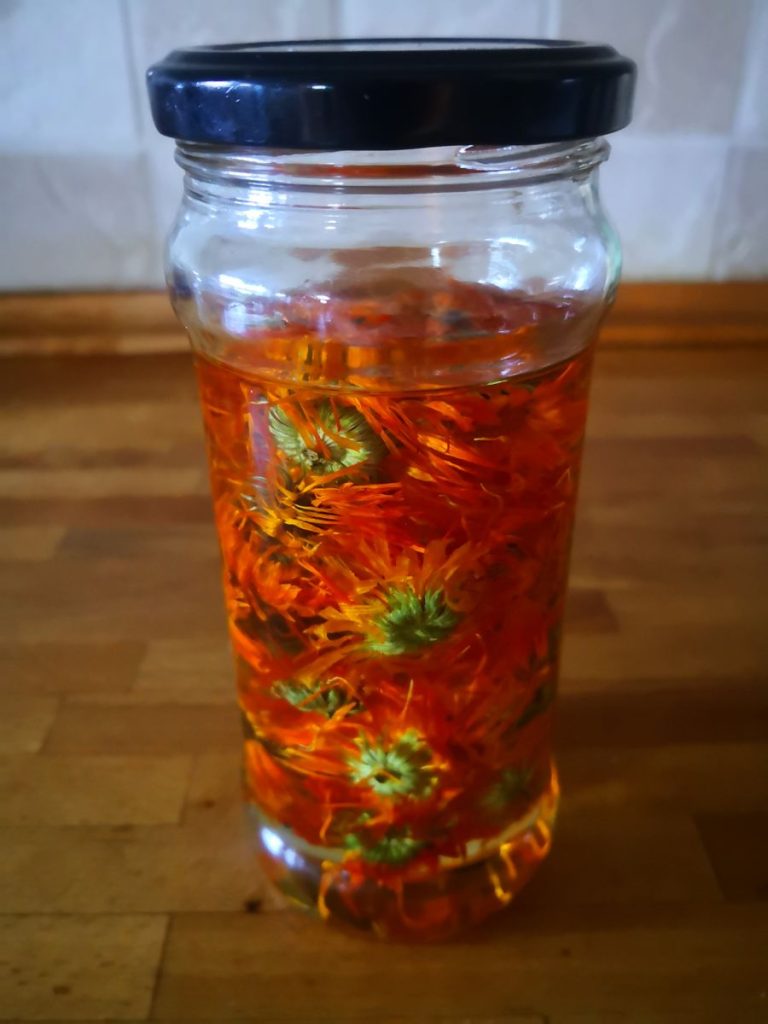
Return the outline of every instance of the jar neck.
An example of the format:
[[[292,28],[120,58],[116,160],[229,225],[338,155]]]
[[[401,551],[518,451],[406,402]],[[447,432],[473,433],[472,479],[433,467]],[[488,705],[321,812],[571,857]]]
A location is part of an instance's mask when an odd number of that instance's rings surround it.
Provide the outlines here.
[[[249,193],[296,193],[371,195],[453,192],[533,186],[551,182],[584,181],[611,151],[605,139],[597,138],[572,142],[530,146],[490,147],[475,146],[385,151],[309,152],[226,147],[186,142],[177,142],[176,159],[185,172],[185,185],[188,195],[202,199],[253,201]]]

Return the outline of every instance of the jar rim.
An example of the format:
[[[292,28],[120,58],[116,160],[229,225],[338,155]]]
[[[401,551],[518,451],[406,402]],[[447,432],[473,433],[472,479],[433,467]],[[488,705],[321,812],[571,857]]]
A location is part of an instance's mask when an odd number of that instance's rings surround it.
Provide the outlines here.
[[[507,188],[568,179],[586,178],[610,154],[610,145],[602,137],[531,146],[468,146],[380,151],[321,151],[262,149],[183,142],[176,142],[176,161],[195,185],[241,186],[245,188],[364,193],[368,194],[405,192],[464,191],[498,187]]]

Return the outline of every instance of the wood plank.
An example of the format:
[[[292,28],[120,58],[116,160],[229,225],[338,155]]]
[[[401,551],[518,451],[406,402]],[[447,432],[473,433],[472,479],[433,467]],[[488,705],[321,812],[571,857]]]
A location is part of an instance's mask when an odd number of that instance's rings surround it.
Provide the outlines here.
[[[398,1014],[394,1016],[387,1014],[355,1019],[356,1024],[551,1024],[551,1018],[549,1021],[539,1014],[524,1012],[519,1013],[513,1012],[500,1015],[444,1015],[424,1017]],[[285,1024],[286,1018],[282,1016],[266,1016],[227,1019],[227,1024]],[[300,1018],[290,1017],[291,1024],[317,1024],[317,1018],[313,1016]],[[221,1024],[221,1017],[204,1021],[196,1021],[196,1024]],[[187,1019],[166,1019],[166,1024],[188,1024]],[[650,1024],[665,1024],[654,1016]],[[68,1021],[67,1024],[89,1024],[84,1021]],[[42,1021],[37,1024],[59,1024],[55,1021]],[[120,1024],[142,1024],[136,1021],[125,1021]],[[676,1017],[674,1024],[688,1024]],[[588,1022],[582,1019],[581,1024],[593,1024],[593,1021]],[[117,1024],[113,1021],[107,1021],[102,1024]],[[23,1024],[19,1020],[10,1024]]]
[[[762,679],[748,682],[729,680],[725,685],[717,682],[701,683],[694,692],[679,686],[644,690],[641,686],[624,689],[574,690],[564,683],[559,699],[557,714],[558,742],[563,749],[599,746],[623,748],[654,747],[672,744],[732,743],[739,741],[749,743],[764,741],[768,735],[768,689]]]
[[[186,793],[190,764],[186,757],[129,757],[76,755],[56,758],[18,755],[0,757],[0,826],[51,825],[61,826],[174,824],[179,820]],[[59,844],[52,844],[51,850],[55,856]]]
[[[230,911],[241,912],[246,904],[271,912],[285,904],[267,885],[255,862],[254,854],[241,817],[240,828],[232,827],[227,833],[202,827],[144,826],[15,827],[5,826],[0,855],[0,899],[6,912],[18,914],[97,914]]]
[[[228,830],[239,827],[242,820],[242,753],[239,745],[226,751],[210,751],[194,757],[182,820],[185,824],[200,825]]]
[[[765,679],[766,636],[751,614],[750,620],[740,624],[718,623],[697,622],[669,622],[642,627],[642,618],[628,621],[617,634],[603,634],[598,637],[569,632],[565,639],[563,658],[563,674],[566,685],[572,682],[582,688],[610,690],[616,679],[626,681],[626,691],[651,687],[656,689],[677,686],[683,691],[697,688],[699,682],[723,685]],[[688,693],[685,702],[693,703],[692,695]],[[677,710],[684,711],[682,703]]]
[[[14,527],[0,527],[0,561],[23,562],[45,561],[53,557],[63,538],[66,530],[61,526],[16,526]]]
[[[197,469],[154,469],[143,467],[139,469],[129,468],[112,468],[95,474],[91,469],[75,470],[2,470],[2,483],[10,491],[23,499],[54,500],[76,493],[83,499],[106,497],[139,496],[186,496],[192,494],[207,494],[207,481]]]
[[[701,814],[735,813],[745,815],[760,814],[768,805],[768,737],[751,744],[740,737],[732,742],[674,744],[667,743],[643,747],[621,747],[598,744],[580,747],[560,748],[558,756],[564,795],[564,808],[571,807],[575,814],[581,807],[594,808],[600,807],[607,813],[612,807],[685,811],[698,821]]]
[[[113,424],[134,427],[134,422],[127,423],[115,414],[123,411],[123,405],[138,400],[146,406],[161,402],[173,407],[178,401],[195,400],[195,381],[192,360],[188,351],[138,354],[129,359],[115,361],[114,355],[93,353],[76,360],[61,356],[49,355],[41,361],[30,347],[18,352],[4,368],[4,374],[0,376],[0,410],[11,404],[14,412],[23,414],[28,403],[44,404],[47,409],[58,410],[75,404],[88,403],[98,409],[109,411],[107,404],[111,407]],[[88,441],[90,434],[87,423],[82,423],[81,440]],[[141,420],[141,414],[133,413],[131,420]],[[0,294],[0,307],[4,300]]]
[[[602,330],[602,342],[607,345],[658,346],[709,346],[764,344],[768,339],[768,284],[764,281],[734,281],[730,282],[625,282],[619,287],[616,302]]]
[[[205,502],[206,521],[202,523],[171,521],[137,522],[139,515],[130,523],[127,518],[111,525],[97,519],[92,526],[74,526],[66,530],[57,550],[57,555],[76,560],[118,559],[141,560],[165,560],[176,557],[194,560],[215,560],[218,553],[216,535],[211,518],[210,499],[206,494]],[[182,504],[182,509],[190,507]]]
[[[146,649],[145,643],[120,641],[108,643],[71,642],[67,640],[59,643],[0,643],[0,691],[21,694],[70,694],[88,692],[118,692],[130,689],[136,680],[138,669]]]
[[[233,657],[228,643],[222,636],[222,640],[201,640],[190,638],[175,640],[158,640],[149,644],[146,655],[137,674],[136,687],[137,692],[150,692],[158,694],[171,692],[181,694],[191,699],[205,700],[212,696],[226,695],[229,700],[234,699],[234,668]]]
[[[183,351],[187,346],[185,335],[177,323],[164,291],[137,292],[61,293],[21,293],[0,295],[0,354],[14,355],[33,352],[43,355],[68,353],[91,354],[152,354]],[[703,282],[623,282],[619,288],[616,302],[602,330],[603,344],[614,346],[681,346],[764,345],[768,340],[768,286],[765,281]]]
[[[266,1015],[277,1006],[288,1021],[308,1016],[318,1022],[357,1022],[407,1011],[417,1020],[442,1015],[492,1015],[524,1011],[549,1016],[579,1012],[601,1022],[630,1009],[641,1019],[662,1009],[669,1014],[721,1013],[721,1020],[756,1021],[764,1006],[765,971],[764,952],[768,938],[768,923],[762,910],[751,906],[655,905],[648,903],[593,908],[589,915],[577,907],[524,907],[521,902],[515,912],[464,941],[430,947],[374,946],[360,939],[324,929],[320,923],[297,915],[188,914],[174,917],[154,1010],[153,1019],[237,1018],[252,1012]]]
[[[48,696],[34,696],[0,693],[0,754],[35,753],[41,748],[56,716],[58,708],[58,699]]]
[[[165,292],[145,291],[140,292],[32,293],[6,294],[0,297],[0,350],[15,352],[32,350],[48,354],[73,351],[89,353],[98,352],[114,353],[144,351],[159,352],[178,349],[186,344],[183,333],[176,321]]]
[[[5,969],[0,973],[0,1012],[4,1020],[15,1018],[25,1021],[50,1019],[63,1020],[144,1019],[150,1007],[155,975],[162,951],[166,928],[166,918],[160,915],[60,916],[24,916],[0,916],[0,961]]]
[[[742,813],[731,811],[696,815],[696,822],[707,854],[724,895],[728,900],[743,902],[758,900],[768,901],[768,811],[764,809],[758,812]],[[768,768],[768,758],[764,767]]]
[[[219,582],[219,556],[212,550],[208,556],[195,559],[160,560],[150,558],[56,559],[44,565],[33,563],[26,566],[23,574],[0,569],[0,641],[30,643],[64,643],[76,636],[101,644],[148,639],[223,636],[223,605]]]
[[[690,903],[718,905],[720,892],[712,865],[692,818],[684,811],[654,807],[636,808],[630,805],[606,807],[579,801],[576,790],[572,805],[564,800],[556,828],[556,837],[549,860],[519,898],[518,907],[531,912],[536,905],[545,913],[553,907],[582,907],[588,917],[595,905],[633,905],[646,901],[649,905]]]
[[[33,498],[7,497],[0,496],[0,524],[14,526],[18,524],[60,524],[68,526],[160,526],[176,523],[211,523],[212,517],[210,500],[208,495],[196,495],[141,497],[130,495],[85,499],[78,497],[67,497],[41,502]]]
[[[241,732],[234,700],[223,705],[201,704],[193,705],[151,704],[143,706],[122,702],[110,705],[74,704],[68,703],[62,707],[48,736],[44,751],[48,754],[69,754],[167,756],[197,753],[208,750],[227,749],[241,741]]]

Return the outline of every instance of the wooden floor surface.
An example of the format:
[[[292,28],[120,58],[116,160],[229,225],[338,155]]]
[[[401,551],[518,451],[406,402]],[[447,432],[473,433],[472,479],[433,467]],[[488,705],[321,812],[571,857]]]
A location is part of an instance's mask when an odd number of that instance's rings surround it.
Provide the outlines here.
[[[185,355],[7,357],[0,370],[0,1021],[160,1021],[254,1024],[696,1024],[768,1022],[768,716],[766,602],[768,361],[766,349],[607,351],[599,357],[574,561],[559,727],[564,802],[552,857],[506,917],[451,945],[411,949],[350,939],[286,909],[266,889],[254,865],[238,803],[238,738],[192,372]]]

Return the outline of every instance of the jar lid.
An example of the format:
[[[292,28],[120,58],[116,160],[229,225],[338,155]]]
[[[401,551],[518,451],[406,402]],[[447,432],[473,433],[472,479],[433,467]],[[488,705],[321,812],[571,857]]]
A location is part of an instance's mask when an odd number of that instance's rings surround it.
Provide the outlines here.
[[[636,65],[608,45],[529,39],[353,39],[219,45],[176,50],[148,70],[147,77],[153,119],[160,133],[185,141],[237,146],[319,150],[402,149],[449,145],[506,145],[547,143],[602,135],[622,128],[630,121]]]

